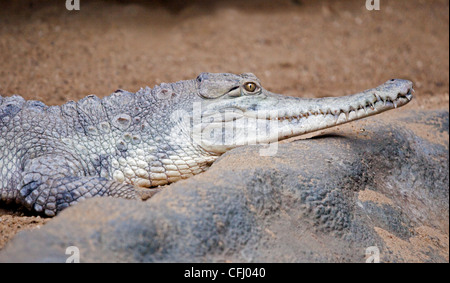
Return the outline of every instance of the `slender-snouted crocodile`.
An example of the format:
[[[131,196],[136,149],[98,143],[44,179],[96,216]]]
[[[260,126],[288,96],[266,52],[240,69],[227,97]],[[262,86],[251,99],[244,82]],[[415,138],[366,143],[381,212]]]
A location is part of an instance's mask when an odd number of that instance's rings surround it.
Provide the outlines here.
[[[168,84],[164,83],[151,89],[147,87],[135,93],[119,90],[104,99],[91,95],[77,102],[71,101],[61,106],[48,106],[38,101],[26,101],[20,96],[0,97],[0,195],[3,202],[15,202],[37,212],[52,216],[63,209],[84,199],[99,196],[121,197],[130,199],[143,198],[149,190],[141,189],[164,185],[202,172],[224,152],[238,146],[253,143],[269,143],[330,127],[383,112],[407,104],[412,98],[413,86],[410,81],[393,79],[376,88],[349,96],[312,99],[289,97],[269,92],[262,87],[257,77],[249,73],[239,75],[227,74],[202,73],[195,79]]]

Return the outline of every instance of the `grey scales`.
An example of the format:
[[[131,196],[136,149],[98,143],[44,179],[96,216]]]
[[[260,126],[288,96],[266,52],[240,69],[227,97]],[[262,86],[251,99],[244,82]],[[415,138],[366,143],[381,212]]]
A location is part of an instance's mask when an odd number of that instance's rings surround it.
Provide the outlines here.
[[[33,211],[52,217],[63,209],[87,198],[106,196],[130,199],[146,199],[159,190],[158,186],[168,184],[203,172],[223,153],[236,147],[251,144],[270,144],[285,139],[338,125],[373,115],[405,105],[412,99],[413,83],[407,80],[393,79],[375,88],[347,96],[310,99],[286,96],[270,92],[262,87],[258,78],[249,72],[239,75],[224,73],[202,73],[195,79],[167,84],[163,83],[151,89],[147,87],[135,93],[119,90],[102,99],[92,94],[77,102],[71,101],[61,106],[48,106],[39,101],[27,101],[20,96],[0,97],[0,200],[7,203],[15,202]]]

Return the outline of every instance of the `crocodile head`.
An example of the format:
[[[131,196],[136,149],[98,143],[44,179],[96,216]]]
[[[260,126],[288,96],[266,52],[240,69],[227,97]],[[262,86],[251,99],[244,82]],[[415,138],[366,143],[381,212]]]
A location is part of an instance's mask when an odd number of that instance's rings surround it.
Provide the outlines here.
[[[273,93],[263,88],[258,78],[250,73],[238,75],[228,74],[201,73],[194,82],[197,97],[189,114],[190,128],[189,132],[193,141],[209,152],[220,154],[235,147],[243,145],[269,143],[323,129],[373,115],[405,105],[412,99],[413,85],[409,80],[393,79],[375,88],[348,96],[311,99],[291,97]]]

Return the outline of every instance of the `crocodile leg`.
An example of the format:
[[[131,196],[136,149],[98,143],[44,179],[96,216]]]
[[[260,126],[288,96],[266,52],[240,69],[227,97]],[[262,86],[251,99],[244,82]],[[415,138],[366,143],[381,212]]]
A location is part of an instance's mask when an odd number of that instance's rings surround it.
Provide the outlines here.
[[[67,207],[75,204],[84,199],[99,196],[104,196],[119,197],[129,199],[140,199],[142,193],[137,190],[133,185],[116,182],[102,177],[88,176],[83,176],[83,172],[74,170],[75,166],[66,159],[59,156],[43,156],[27,161],[18,184],[18,193],[16,201],[29,209],[44,213],[49,216],[54,216],[58,212]]]

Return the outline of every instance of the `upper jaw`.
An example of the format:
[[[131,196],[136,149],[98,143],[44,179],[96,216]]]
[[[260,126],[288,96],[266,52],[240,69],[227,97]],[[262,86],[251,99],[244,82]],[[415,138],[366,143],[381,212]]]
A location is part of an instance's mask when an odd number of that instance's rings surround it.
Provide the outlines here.
[[[255,118],[273,120],[273,119],[284,120],[301,119],[306,117],[322,115],[322,116],[331,115],[338,119],[341,114],[348,116],[352,114],[357,114],[358,118],[362,118],[368,116],[405,105],[412,99],[414,91],[412,82],[405,80],[391,80],[376,88],[367,90],[363,92],[348,96],[340,97],[329,97],[314,99],[308,99],[289,97],[268,93],[269,98],[273,97],[275,101],[272,108],[268,104],[265,110],[262,102],[261,107],[255,111],[244,111],[244,115],[250,118]]]

